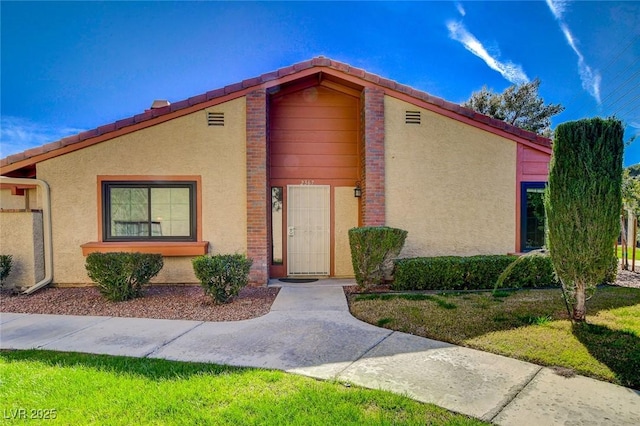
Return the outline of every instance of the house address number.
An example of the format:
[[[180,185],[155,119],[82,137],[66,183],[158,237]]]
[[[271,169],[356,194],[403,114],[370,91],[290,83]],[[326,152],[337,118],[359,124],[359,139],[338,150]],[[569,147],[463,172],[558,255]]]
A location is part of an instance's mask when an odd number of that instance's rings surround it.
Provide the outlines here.
[[[314,185],[314,180],[301,180],[301,185]]]

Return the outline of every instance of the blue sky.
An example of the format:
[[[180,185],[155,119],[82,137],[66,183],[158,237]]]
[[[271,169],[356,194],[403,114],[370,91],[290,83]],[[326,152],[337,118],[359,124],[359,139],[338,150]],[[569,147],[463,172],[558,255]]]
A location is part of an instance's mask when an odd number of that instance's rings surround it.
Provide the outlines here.
[[[541,78],[541,94],[547,103],[562,103],[567,109],[553,120],[554,124],[586,117],[615,115],[626,123],[625,140],[640,132],[640,2],[582,2],[549,0],[530,2],[445,1],[434,2],[1,2],[1,151],[1,157],[142,112],[157,98],[174,102],[320,55],[339,60],[454,102],[462,102],[484,85],[499,92],[511,84]],[[626,149],[625,166],[640,162],[640,138]]]

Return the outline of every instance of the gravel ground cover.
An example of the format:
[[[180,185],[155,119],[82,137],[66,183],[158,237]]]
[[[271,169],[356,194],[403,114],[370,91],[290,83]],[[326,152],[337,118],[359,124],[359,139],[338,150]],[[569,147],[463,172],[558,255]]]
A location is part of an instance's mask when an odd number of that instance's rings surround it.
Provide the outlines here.
[[[45,288],[30,295],[17,295],[3,290],[0,299],[0,312],[75,315],[130,317],[208,321],[235,321],[258,317],[268,313],[279,289],[262,287],[244,287],[239,294],[230,304],[218,305],[197,285],[154,285],[146,288],[144,297],[122,302],[111,302],[104,299],[95,287],[55,288]]]
[[[640,267],[636,267],[636,272],[634,272],[623,270],[618,271],[617,279],[615,284],[620,286],[629,287],[640,288]]]

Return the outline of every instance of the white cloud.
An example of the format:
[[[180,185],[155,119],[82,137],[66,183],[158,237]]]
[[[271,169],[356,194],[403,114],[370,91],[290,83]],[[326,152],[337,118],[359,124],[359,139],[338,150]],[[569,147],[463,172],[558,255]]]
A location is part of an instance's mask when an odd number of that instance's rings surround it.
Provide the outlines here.
[[[0,120],[0,158],[24,151],[44,144],[58,140],[64,137],[82,132],[84,129],[68,127],[60,127],[44,124],[36,123],[24,118],[8,116],[3,116]]]
[[[565,0],[546,0],[546,3],[556,19],[561,20],[563,17],[564,13],[568,7],[569,1]]]
[[[466,49],[483,60],[492,69],[500,73],[506,79],[512,83],[519,84],[528,82],[529,79],[521,66],[513,63],[509,61],[503,62],[496,57],[492,56],[477,38],[468,31],[461,22],[448,21],[447,26],[449,33],[449,37],[463,44]]]
[[[461,16],[465,16],[466,15],[466,11],[465,10],[460,2],[456,2],[455,5],[455,6],[457,10],[460,14]]]
[[[593,70],[586,62],[583,55],[579,49],[577,41],[567,25],[563,19],[564,13],[567,9],[568,1],[558,0],[546,0],[547,5],[557,21],[569,45],[576,54],[578,58],[578,71],[582,83],[582,87],[600,104],[601,100],[600,90],[601,76],[598,70]]]

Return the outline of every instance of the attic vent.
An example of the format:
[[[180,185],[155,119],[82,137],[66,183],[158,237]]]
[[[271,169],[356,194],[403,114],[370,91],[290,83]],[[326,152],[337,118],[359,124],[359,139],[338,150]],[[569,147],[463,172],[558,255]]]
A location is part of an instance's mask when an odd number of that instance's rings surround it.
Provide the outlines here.
[[[208,112],[207,115],[207,120],[208,126],[224,126],[225,123],[224,118],[224,113],[222,112]]]
[[[405,124],[421,124],[421,112],[419,111],[406,111],[405,118]]]

